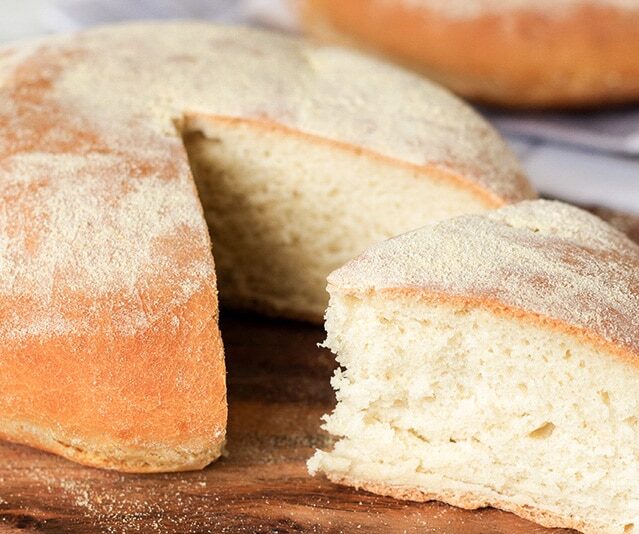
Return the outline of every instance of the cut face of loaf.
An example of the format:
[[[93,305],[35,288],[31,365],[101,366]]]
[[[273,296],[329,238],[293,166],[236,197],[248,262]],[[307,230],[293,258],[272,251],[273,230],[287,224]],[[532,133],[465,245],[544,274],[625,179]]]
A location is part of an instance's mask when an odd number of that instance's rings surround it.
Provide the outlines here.
[[[222,302],[235,306],[317,321],[327,308],[326,275],[371,244],[422,225],[456,215],[486,211],[491,204],[467,188],[452,183],[434,168],[427,173],[315,137],[300,134],[284,128],[257,122],[205,117],[191,118],[186,123],[185,143],[214,245],[214,253]]]
[[[224,360],[218,324],[216,276],[205,217],[211,229],[223,302],[318,320],[325,306],[325,274],[375,241],[449,215],[482,211],[534,195],[513,157],[496,133],[465,104],[421,78],[338,49],[313,46],[299,40],[252,30],[174,21],[100,28],[76,35],[52,38],[0,51],[0,437],[39,447],[91,465],[130,471],[163,471],[200,468],[220,455],[226,420]]]
[[[336,353],[340,366],[333,380],[339,402],[324,427],[338,439],[332,451],[320,451],[308,462],[311,473],[324,472],[331,480],[412,501],[439,500],[465,508],[495,506],[550,527],[574,528],[589,533],[625,534],[639,531],[639,339],[639,248],[605,223],[580,210],[556,203],[537,201],[498,210],[485,217],[463,217],[401,236],[376,246],[330,276],[326,346]]]

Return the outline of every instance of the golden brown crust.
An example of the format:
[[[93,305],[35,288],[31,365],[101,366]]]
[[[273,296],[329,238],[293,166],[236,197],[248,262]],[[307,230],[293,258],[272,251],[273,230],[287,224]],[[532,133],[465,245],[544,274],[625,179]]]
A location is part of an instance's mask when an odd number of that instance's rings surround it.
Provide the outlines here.
[[[217,324],[217,297],[214,283],[207,283],[189,301],[154,321],[147,329],[129,336],[119,336],[110,331],[108,303],[92,302],[97,307],[104,303],[104,316],[95,322],[93,331],[75,335],[31,336],[27,338],[4,339],[0,373],[0,437],[44,449],[86,465],[133,472],[175,471],[201,468],[217,458],[224,442],[227,413],[223,346]],[[10,301],[1,303],[6,311],[19,304]],[[171,286],[163,286],[162,291],[171,292]]]
[[[522,506],[512,501],[514,500],[483,488],[471,489],[464,493],[451,491],[432,492],[410,487],[392,486],[371,482],[358,481],[345,477],[327,474],[328,478],[335,483],[349,486],[382,495],[404,500],[419,502],[438,501],[446,503],[456,507],[471,510],[486,507],[494,507],[511,513],[549,528],[566,528],[589,532],[599,532],[600,526],[587,524],[582,521],[573,519],[528,505]]]
[[[635,59],[639,51],[639,9],[628,9],[591,2],[566,7],[556,6],[543,11],[534,7],[491,11],[467,17],[457,17],[432,7],[433,2],[374,1],[306,0],[303,19],[307,28],[315,35],[333,40],[344,39],[381,52],[424,73],[463,96],[487,103],[515,107],[582,107],[639,101],[639,64]]]
[[[9,284],[0,282],[0,336],[2,343],[0,366],[0,437],[49,451],[86,465],[133,472],[173,471],[200,468],[218,458],[225,437],[226,403],[223,348],[217,323],[217,291],[210,242],[193,183],[188,176],[183,147],[177,142],[140,137],[150,150],[161,147],[151,165],[130,151],[114,151],[97,126],[70,114],[54,97],[54,84],[71,62],[82,60],[80,50],[44,45],[35,53],[16,48],[9,76],[0,83],[4,103],[0,107],[0,198],[5,208],[0,218],[0,241],[4,240],[3,269],[8,269]],[[167,197],[175,211],[166,213]]]

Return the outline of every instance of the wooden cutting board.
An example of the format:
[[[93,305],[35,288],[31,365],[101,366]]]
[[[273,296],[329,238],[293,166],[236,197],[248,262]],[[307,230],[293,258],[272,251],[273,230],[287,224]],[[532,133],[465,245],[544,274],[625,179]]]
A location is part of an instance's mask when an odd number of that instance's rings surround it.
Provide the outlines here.
[[[328,438],[319,428],[321,415],[332,409],[335,398],[328,382],[335,366],[333,355],[316,345],[323,340],[323,328],[300,323],[223,313],[222,327],[227,357],[230,414],[227,456],[201,472],[158,475],[127,475],[83,467],[48,454],[16,445],[0,444],[0,532],[59,532],[80,533],[162,532],[266,533],[307,532],[327,533],[374,532],[415,532],[435,534],[513,534],[569,533],[565,530],[548,530],[498,510],[463,511],[438,503],[419,504],[399,501],[333,485],[322,478],[310,478],[304,464],[315,448],[324,445]],[[637,220],[622,218],[616,222],[639,239]],[[605,217],[617,217],[614,213],[604,212]]]

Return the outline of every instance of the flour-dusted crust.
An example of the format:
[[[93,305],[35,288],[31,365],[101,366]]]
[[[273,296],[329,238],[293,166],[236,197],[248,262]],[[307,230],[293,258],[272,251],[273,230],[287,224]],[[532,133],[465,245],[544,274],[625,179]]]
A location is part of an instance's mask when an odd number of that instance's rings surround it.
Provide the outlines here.
[[[639,247],[619,231],[595,216],[575,207],[558,202],[538,200],[520,203],[482,216],[459,217],[414,231],[375,245],[329,276],[329,286],[342,293],[379,292],[390,295],[402,295],[433,300],[465,302],[511,316],[552,326],[580,336],[630,358],[639,357],[639,338],[635,335],[639,328]]]
[[[558,2],[550,0],[501,2],[497,0],[457,0],[450,2],[439,0],[355,0],[348,2],[333,0],[303,0],[303,22],[312,33],[324,38],[346,41],[380,51],[424,73],[466,97],[498,105],[525,107],[580,107],[639,100],[639,67],[634,59],[639,49],[639,3],[635,0],[571,0]]]
[[[334,483],[345,485],[380,495],[417,502],[439,501],[462,509],[473,510],[486,507],[492,507],[513,513],[522,518],[550,528],[565,528],[591,532],[596,531],[605,534],[604,526],[600,525],[591,525],[579,520],[573,520],[564,516],[526,505],[517,504],[516,500],[505,497],[489,489],[470,484],[465,492],[448,491],[444,490],[431,492],[414,488],[386,485],[349,479],[328,473],[326,477]]]
[[[102,147],[117,152],[131,150],[134,137],[142,135],[135,145],[136,161],[153,162],[155,143],[170,144],[176,140],[175,122],[181,120],[185,113],[210,115],[225,120],[244,120],[287,129],[293,135],[306,135],[409,165],[440,170],[450,180],[475,191],[494,207],[533,195],[516,160],[495,131],[471,109],[444,90],[404,71],[330,47],[315,47],[294,39],[249,29],[216,27],[198,23],[153,23],[99,29],[68,38],[53,39],[22,49],[18,57],[5,59],[0,71],[5,73],[5,84],[17,90],[21,81],[35,91],[34,82],[42,86],[46,109],[57,108],[60,141],[73,132],[82,133],[82,149]],[[4,120],[15,120],[14,110],[8,109]],[[34,107],[21,125],[38,110]],[[16,103],[24,99],[16,94]]]
[[[218,457],[225,437],[226,410],[223,350],[217,323],[217,290],[209,237],[180,142],[145,129],[118,131],[116,117],[109,126],[106,121],[108,98],[102,102],[102,114],[73,108],[82,104],[58,86],[72,65],[82,65],[84,55],[79,38],[26,45],[0,58],[0,206],[0,434],[2,438],[39,447],[89,465],[135,472],[199,469]]]

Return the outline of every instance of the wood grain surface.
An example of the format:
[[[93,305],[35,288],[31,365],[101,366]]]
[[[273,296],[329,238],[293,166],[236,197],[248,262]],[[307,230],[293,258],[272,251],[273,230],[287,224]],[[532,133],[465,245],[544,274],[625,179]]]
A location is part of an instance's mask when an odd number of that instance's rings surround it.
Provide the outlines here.
[[[142,532],[282,533],[295,532],[339,533],[361,532],[455,534],[516,534],[567,533],[571,531],[545,529],[506,513],[491,509],[464,511],[438,503],[421,504],[398,501],[330,484],[325,478],[311,478],[304,465],[314,448],[327,444],[328,437],[319,429],[321,415],[332,409],[334,398],[329,382],[335,364],[332,354],[316,346],[323,338],[323,328],[294,322],[271,320],[249,315],[223,313],[222,328],[227,354],[230,414],[227,456],[202,471],[161,475],[128,475],[82,467],[52,455],[16,445],[0,444],[0,532],[24,532],[115,533]],[[625,229],[639,238],[639,220],[604,211],[606,217],[620,220]]]

